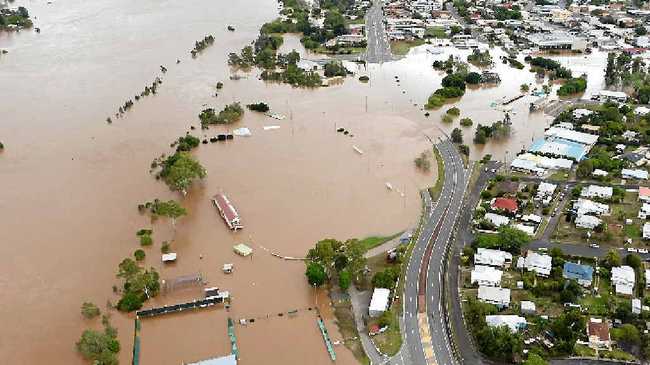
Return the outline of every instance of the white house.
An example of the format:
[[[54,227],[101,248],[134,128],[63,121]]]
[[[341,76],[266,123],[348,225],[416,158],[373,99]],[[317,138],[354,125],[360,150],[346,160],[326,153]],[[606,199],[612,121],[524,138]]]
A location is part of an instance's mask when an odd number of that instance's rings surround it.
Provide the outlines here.
[[[597,217],[592,216],[588,215],[581,215],[576,217],[575,222],[576,227],[580,228],[589,229],[594,229],[602,223],[601,219]]]
[[[471,283],[474,284],[476,283],[480,286],[500,286],[503,272],[490,266],[476,265],[471,273]]]
[[[609,206],[606,204],[598,203],[588,199],[579,198],[574,204],[573,207],[574,210],[578,216],[588,214],[601,215],[605,215],[609,214]]]
[[[650,240],[650,224],[649,222],[645,222],[643,226],[643,239],[648,240]]]
[[[524,267],[529,271],[534,271],[538,276],[547,277],[549,276],[552,268],[552,260],[551,256],[544,254],[539,254],[532,251],[528,251],[526,258],[524,260]]]
[[[630,179],[647,180],[648,178],[648,171],[644,170],[636,169],[622,169],[621,173],[623,178],[626,179]]]
[[[390,290],[385,288],[375,288],[373,293],[369,307],[369,317],[378,317],[388,309]]]
[[[635,272],[633,268],[629,266],[612,267],[611,272],[611,283],[615,286],[615,290],[617,294],[628,295],[632,296],[635,282]]]
[[[641,300],[637,298],[633,298],[631,302],[632,309],[632,313],[635,314],[640,314],[641,312],[642,307]]]
[[[639,219],[647,219],[648,216],[650,216],[650,204],[648,203],[643,203],[639,211],[638,216]]]
[[[536,306],[534,302],[530,301],[521,301],[520,304],[520,309],[522,314],[535,314],[536,312]]]
[[[517,315],[486,315],[485,319],[488,326],[492,327],[496,327],[507,326],[511,332],[518,332],[526,327],[527,323],[525,318]]]
[[[541,182],[538,187],[536,196],[534,200],[541,201],[544,205],[548,205],[552,199],[552,198],[557,186],[554,184],[547,183],[545,182]]]
[[[486,265],[500,267],[511,264],[512,260],[512,255],[508,252],[498,250],[482,248],[478,248],[474,256],[474,261],[475,265]]]
[[[535,234],[535,227],[528,225],[520,223],[518,223],[513,226],[513,227],[520,230],[524,232],[530,236],[534,236]]]
[[[592,176],[597,177],[604,177],[608,176],[608,172],[600,169],[596,169],[592,172]]]
[[[509,224],[510,220],[508,217],[493,213],[486,213],[484,217],[484,219],[490,222],[496,226],[497,227],[503,226]]]
[[[607,187],[595,185],[590,185],[582,189],[581,196],[588,198],[594,198],[611,199],[613,192],[613,187]]]
[[[504,288],[484,286],[479,286],[478,293],[478,299],[483,302],[493,304],[500,308],[504,308],[510,306],[510,289]]]

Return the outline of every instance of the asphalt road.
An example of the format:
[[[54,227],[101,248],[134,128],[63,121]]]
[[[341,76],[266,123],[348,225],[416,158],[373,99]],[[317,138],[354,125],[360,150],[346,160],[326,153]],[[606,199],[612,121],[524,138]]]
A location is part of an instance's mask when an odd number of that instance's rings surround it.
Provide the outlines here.
[[[366,15],[366,27],[367,39],[366,62],[371,63],[381,63],[389,61],[393,59],[384,23],[384,17],[382,9],[382,0],[374,0],[372,7],[368,11]]]
[[[434,237],[432,254],[428,265],[427,286],[426,291],[427,311],[435,356],[437,365],[452,365],[457,363],[454,353],[454,348],[450,340],[450,333],[447,306],[445,284],[448,279],[448,267],[447,254],[456,225],[457,218],[460,212],[469,175],[457,150],[452,145],[449,157],[446,161],[445,168],[446,173],[452,175],[453,189],[451,195],[442,195],[441,199],[448,202],[448,211],[443,221],[437,237]]]

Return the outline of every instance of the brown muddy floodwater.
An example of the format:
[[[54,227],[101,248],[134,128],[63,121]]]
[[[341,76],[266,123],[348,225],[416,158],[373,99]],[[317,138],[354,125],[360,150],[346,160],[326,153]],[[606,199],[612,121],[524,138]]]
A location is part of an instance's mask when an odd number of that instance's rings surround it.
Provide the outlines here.
[[[158,268],[163,279],[200,272],[210,284],[230,291],[234,298],[229,312],[221,308],[143,320],[141,364],[176,364],[229,353],[226,318],[263,318],[250,326],[236,328],[242,364],[331,363],[315,322],[315,314],[305,309],[315,304],[315,292],[305,283],[303,263],[276,259],[264,249],[299,258],[318,240],[327,237],[343,239],[395,233],[416,224],[420,207],[418,191],[430,184],[436,175],[415,172],[412,159],[430,146],[426,136],[434,138],[458,125],[441,125],[439,110],[424,118],[422,106],[429,94],[439,86],[442,75],[431,69],[431,62],[443,55],[432,55],[422,46],[402,60],[359,70],[372,78],[368,85],[350,77],[343,84],[317,90],[306,90],[258,81],[256,70],[237,81],[228,80],[227,55],[254,40],[261,24],[277,16],[277,4],[272,0],[208,1],[69,1],[15,1],[29,9],[42,33],[0,34],[0,48],[10,51],[0,59],[0,138],[6,149],[0,155],[0,231],[3,237],[0,246],[0,358],[11,364],[83,364],[73,346],[83,329],[99,323],[83,320],[78,310],[83,300],[100,304],[118,300],[112,292],[117,264],[139,247],[134,233],[140,228],[153,227],[155,244],[147,250],[146,264]],[[219,109],[232,101],[269,103],[274,111],[288,117],[280,122],[249,111],[235,127],[249,127],[253,136],[221,144],[202,145],[195,154],[208,171],[208,177],[181,199],[148,173],[152,159],[171,150],[168,144],[197,124],[197,113],[207,105]],[[490,104],[518,93],[520,83],[535,81],[532,73],[497,64],[504,81],[499,87],[470,90],[456,105],[477,123],[490,124],[504,115]],[[471,150],[474,158],[490,153],[501,159],[542,133],[549,120],[540,113],[528,116],[528,98],[512,104],[514,133],[510,140]],[[160,242],[172,238],[170,223],[163,220],[153,223],[136,211],[137,204],[155,198],[178,198],[190,213],[179,221],[172,249],[178,253],[178,263],[163,267],[159,258]],[[237,234],[228,231],[208,199],[221,190],[236,204],[246,228]],[[137,102],[126,115],[107,126],[105,119],[158,75],[164,79],[158,94]],[[122,364],[130,363],[133,338],[133,316],[112,312],[112,322],[119,330]],[[146,306],[170,304],[202,295],[196,287],[156,298]],[[195,41],[208,34],[213,34],[217,40],[195,60],[188,55]],[[602,72],[594,59],[565,58],[570,67]],[[333,340],[340,340],[322,292],[318,300]],[[233,255],[232,245],[246,241],[256,251],[251,260]],[[354,364],[353,356],[342,346],[336,346],[339,364]],[[296,36],[288,36],[284,47],[302,50]],[[235,263],[234,275],[221,274],[222,264]],[[213,128],[194,134],[210,136],[231,128]],[[277,313],[300,309],[296,317],[277,317]],[[217,80],[226,84],[217,97],[213,97]],[[348,129],[354,138],[334,132],[339,126]],[[386,190],[386,181],[405,194]],[[465,130],[466,143],[471,141],[472,128]],[[160,64],[170,69],[164,76],[159,73]],[[265,131],[268,125],[278,125],[281,129]],[[236,32],[225,31],[228,24],[236,26]],[[364,151],[363,156],[353,151],[353,145]]]

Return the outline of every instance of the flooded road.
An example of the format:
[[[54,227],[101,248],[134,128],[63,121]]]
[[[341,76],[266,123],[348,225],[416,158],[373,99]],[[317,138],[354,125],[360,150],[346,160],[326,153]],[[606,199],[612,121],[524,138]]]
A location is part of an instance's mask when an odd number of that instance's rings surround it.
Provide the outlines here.
[[[344,84],[316,90],[297,89],[284,85],[262,83],[256,70],[237,81],[228,80],[227,54],[255,40],[260,24],[277,16],[277,3],[265,0],[171,2],[167,1],[56,1],[51,5],[35,0],[14,3],[28,7],[42,33],[0,34],[0,48],[10,51],[0,59],[0,139],[6,147],[0,155],[0,233],[0,300],[0,358],[12,364],[83,364],[73,345],[85,327],[98,327],[98,322],[83,320],[78,309],[83,301],[92,301],[104,309],[106,301],[118,301],[112,292],[117,264],[139,247],[135,233],[139,228],[154,228],[154,246],[147,249],[146,265],[156,267],[164,279],[199,272],[209,284],[231,291],[233,302],[228,312],[220,308],[142,321],[142,364],[176,364],[227,353],[226,317],[247,318],[314,306],[314,294],[304,278],[304,263],[273,258],[264,248],[283,255],[301,257],[317,240],[327,237],[343,239],[395,233],[416,224],[420,207],[418,190],[430,185],[435,176],[414,171],[413,158],[430,147],[427,137],[436,138],[459,124],[443,125],[439,119],[446,106],[425,118],[422,105],[444,76],[429,67],[436,56],[419,47],[403,60],[367,67],[372,82],[365,84],[349,77]],[[247,103],[263,101],[288,118],[281,122],[249,111],[234,127],[215,127],[194,135],[209,136],[245,125],[254,135],[227,143],[203,145],[194,153],[208,171],[208,178],[193,187],[185,199],[175,195],[148,173],[150,162],[162,153],[172,151],[168,144],[197,124],[197,113],[208,105],[219,109],[232,101]],[[292,318],[274,318],[237,329],[242,364],[330,363],[311,311]],[[489,103],[517,93],[522,80],[534,81],[534,74],[497,65],[504,81],[499,87],[469,91],[458,104],[464,115],[486,125],[504,116]],[[474,158],[489,152],[500,158],[541,134],[548,121],[541,113],[528,117],[528,99],[513,104],[513,135],[509,141],[473,148],[471,127],[464,132]],[[164,268],[160,262],[160,244],[174,235],[168,221],[153,222],[138,213],[136,204],[156,198],[179,198],[190,214],[178,221],[172,250],[178,253],[178,262]],[[223,190],[238,208],[246,228],[234,234],[228,231],[208,198]],[[141,100],[123,117],[108,125],[104,119],[158,76],[164,78],[158,94]],[[130,363],[134,316],[111,312],[122,345],[120,363]],[[191,289],[157,298],[146,306],[174,303],[202,295]],[[193,60],[188,54],[195,41],[213,33],[217,41]],[[232,245],[246,241],[255,251],[252,258],[234,256]],[[341,346],[336,346],[339,364],[353,364],[355,359]],[[224,263],[235,263],[235,272],[227,277],[220,270]],[[333,339],[340,339],[330,316],[326,318]],[[355,137],[335,133],[339,126],[348,129]],[[284,47],[301,47],[294,35]],[[224,81],[224,88],[214,97],[217,81]],[[385,188],[388,181],[405,196]],[[264,127],[277,124],[281,129],[264,131]],[[164,64],[170,71],[160,75],[159,66]],[[235,25],[236,32],[225,31],[228,24]],[[364,151],[363,156],[353,151],[353,145]]]

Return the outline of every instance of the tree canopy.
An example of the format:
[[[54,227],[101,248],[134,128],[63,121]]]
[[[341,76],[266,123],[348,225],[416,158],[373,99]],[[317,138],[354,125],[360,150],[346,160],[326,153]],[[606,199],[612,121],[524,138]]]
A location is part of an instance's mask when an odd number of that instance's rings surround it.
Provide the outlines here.
[[[175,154],[168,157],[163,163],[163,167],[160,175],[172,190],[184,192],[188,189],[194,180],[204,178],[207,174],[207,172],[199,162],[187,152],[176,152]]]

